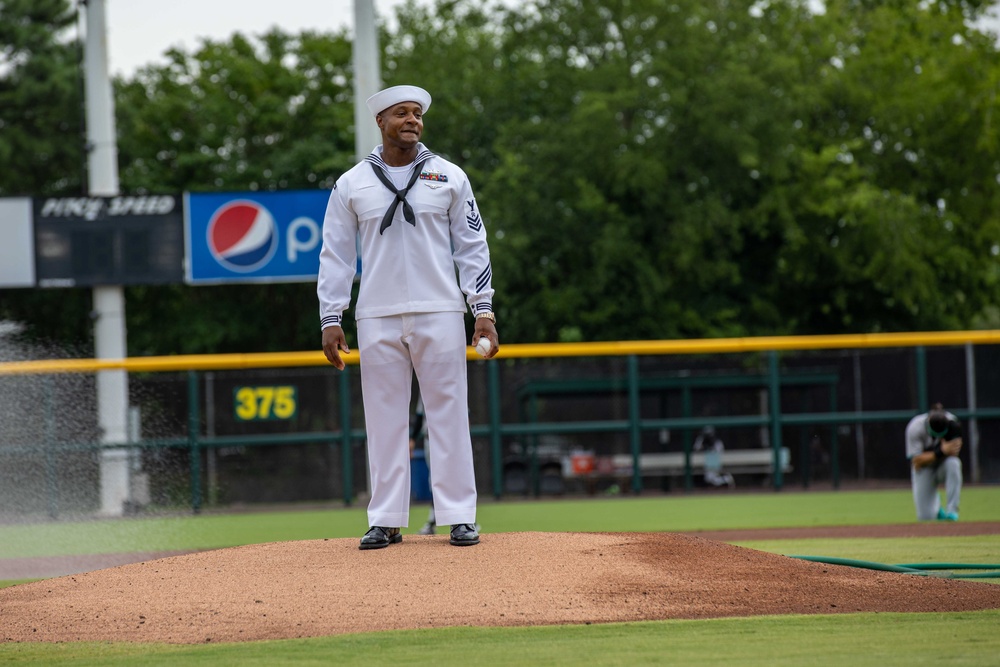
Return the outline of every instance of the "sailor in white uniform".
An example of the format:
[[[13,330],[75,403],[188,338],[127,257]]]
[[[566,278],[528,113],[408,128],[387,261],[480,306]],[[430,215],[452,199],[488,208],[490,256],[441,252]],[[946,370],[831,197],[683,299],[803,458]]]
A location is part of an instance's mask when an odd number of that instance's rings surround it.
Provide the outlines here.
[[[343,312],[349,308],[359,240],[362,267],[356,315],[371,487],[368,515],[369,530],[360,543],[360,549],[381,548],[401,541],[400,527],[408,527],[410,492],[408,432],[412,373],[416,374],[425,409],[433,475],[432,496],[438,525],[452,525],[450,543],[462,547],[480,542],[476,521],[477,497],[469,426],[465,321],[467,308],[475,318],[472,346],[485,336],[491,343],[488,359],[500,350],[492,303],[491,264],[485,229],[468,177],[460,167],[434,154],[420,142],[424,116],[432,102],[428,92],[415,86],[394,86],[373,95],[366,103],[381,131],[382,144],[335,183],[326,210],[317,287],[324,353],[333,365],[343,370],[342,353],[350,353],[342,326]]]

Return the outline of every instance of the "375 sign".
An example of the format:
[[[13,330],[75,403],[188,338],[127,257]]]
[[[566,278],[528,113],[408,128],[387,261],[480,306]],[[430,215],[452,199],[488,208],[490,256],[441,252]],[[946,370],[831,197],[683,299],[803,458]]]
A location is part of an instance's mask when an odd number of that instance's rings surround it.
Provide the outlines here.
[[[243,386],[234,388],[234,408],[235,416],[238,421],[261,421],[286,420],[294,418],[297,413],[297,387],[289,385],[278,386]]]

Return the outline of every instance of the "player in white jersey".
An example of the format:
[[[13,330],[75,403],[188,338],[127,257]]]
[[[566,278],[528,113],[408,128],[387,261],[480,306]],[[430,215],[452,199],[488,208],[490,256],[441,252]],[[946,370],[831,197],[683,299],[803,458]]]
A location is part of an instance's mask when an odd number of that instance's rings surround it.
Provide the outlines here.
[[[963,443],[960,423],[954,415],[946,411],[941,403],[935,403],[929,412],[913,417],[906,427],[906,455],[911,464],[911,479],[914,502],[918,520],[932,520],[957,521],[963,479],[961,462],[959,456]],[[938,487],[942,483],[945,487],[945,507],[941,506]]]
[[[475,511],[477,499],[469,425],[465,325],[467,307],[476,319],[471,345],[486,337],[491,343],[488,359],[500,350],[492,303],[491,266],[485,228],[467,176],[458,166],[432,153],[420,142],[424,115],[432,101],[426,90],[413,86],[395,86],[376,93],[366,103],[381,131],[382,144],[335,183],[325,215],[317,290],[319,299],[323,349],[329,361],[340,370],[345,366],[340,354],[350,352],[342,326],[343,312],[349,308],[359,240],[362,269],[356,315],[371,487],[368,515],[369,530],[361,540],[360,549],[381,548],[401,541],[400,527],[408,527],[410,492],[408,431],[412,374],[416,375],[425,410],[430,448],[433,504],[438,525],[451,525],[450,543],[461,547],[479,543]]]

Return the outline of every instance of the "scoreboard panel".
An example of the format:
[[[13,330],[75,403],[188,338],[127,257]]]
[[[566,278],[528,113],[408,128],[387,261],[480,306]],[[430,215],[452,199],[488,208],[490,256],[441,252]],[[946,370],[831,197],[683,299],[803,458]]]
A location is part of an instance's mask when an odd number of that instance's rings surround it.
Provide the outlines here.
[[[182,195],[150,195],[144,196],[34,198],[35,267],[37,284],[41,287],[80,287],[102,285],[180,284],[184,278],[184,241]]]

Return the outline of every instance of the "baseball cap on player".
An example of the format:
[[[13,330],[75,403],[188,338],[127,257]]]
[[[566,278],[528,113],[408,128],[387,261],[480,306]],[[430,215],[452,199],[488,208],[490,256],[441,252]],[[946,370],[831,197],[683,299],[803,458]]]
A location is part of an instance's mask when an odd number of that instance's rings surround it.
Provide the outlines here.
[[[948,425],[949,421],[947,415],[944,410],[938,410],[936,409],[929,412],[928,416],[927,427],[930,434],[934,437],[941,437],[945,435],[948,429]]]
[[[383,111],[397,104],[404,102],[416,102],[421,106],[422,112],[426,113],[430,107],[432,99],[429,93],[420,87],[409,85],[400,85],[385,89],[373,95],[367,99],[366,104],[373,116],[377,116]]]

